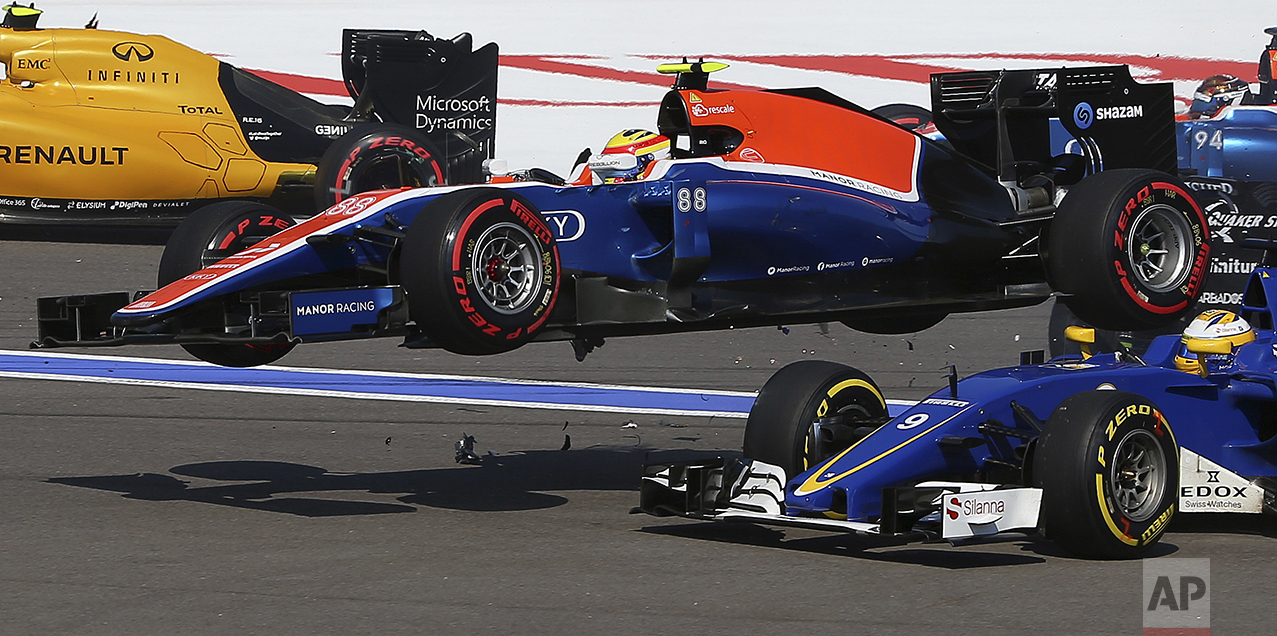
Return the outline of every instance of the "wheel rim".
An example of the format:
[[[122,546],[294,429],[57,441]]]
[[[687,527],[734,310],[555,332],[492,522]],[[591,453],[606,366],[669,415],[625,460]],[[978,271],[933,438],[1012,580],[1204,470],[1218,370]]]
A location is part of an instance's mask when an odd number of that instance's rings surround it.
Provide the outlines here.
[[[429,187],[438,185],[434,172],[427,169],[424,175],[418,174],[414,169],[413,160],[398,153],[374,158],[350,177],[344,185],[343,194],[347,196],[377,189],[391,189],[401,187]]]
[[[801,455],[801,464],[804,471],[813,467],[831,457],[833,453],[825,452],[817,456],[816,450],[817,445],[812,433],[812,425],[818,422],[820,418],[816,418],[808,425],[803,440],[803,449]],[[867,408],[857,402],[852,402],[837,409],[834,414],[843,416],[845,425],[870,419],[871,415]]]
[[[1138,429],[1129,433],[1120,441],[1114,454],[1109,483],[1110,494],[1123,515],[1134,522],[1144,521],[1157,513],[1163,498],[1164,480],[1167,470],[1165,453],[1155,437],[1146,430]]]
[[[1180,211],[1169,205],[1157,204],[1143,211],[1132,221],[1127,240],[1127,253],[1136,277],[1152,291],[1160,293],[1179,287],[1187,280],[1190,270],[1192,254],[1189,247],[1192,242],[1192,233],[1188,221]]]
[[[471,273],[480,298],[493,310],[503,314],[514,314],[524,310],[534,302],[541,285],[539,274],[540,254],[536,240],[526,229],[511,223],[499,223],[485,230],[476,241],[471,261]]]

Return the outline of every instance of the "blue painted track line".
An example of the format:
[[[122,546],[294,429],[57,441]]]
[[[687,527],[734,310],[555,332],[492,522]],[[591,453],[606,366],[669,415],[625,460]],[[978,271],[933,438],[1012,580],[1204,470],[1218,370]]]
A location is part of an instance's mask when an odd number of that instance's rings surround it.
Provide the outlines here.
[[[663,415],[712,416],[732,418],[746,418],[757,394],[742,392],[524,380],[467,376],[265,366],[247,369],[229,368],[192,361],[89,355],[41,351],[0,351],[0,377],[23,379],[52,380],[183,389],[229,391],[287,395],[545,409]],[[891,413],[901,412],[908,403],[891,400]]]

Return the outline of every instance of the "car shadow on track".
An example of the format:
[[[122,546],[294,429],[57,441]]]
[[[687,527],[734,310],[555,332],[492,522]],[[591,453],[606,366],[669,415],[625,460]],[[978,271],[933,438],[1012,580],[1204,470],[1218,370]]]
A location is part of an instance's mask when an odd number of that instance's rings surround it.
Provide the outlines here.
[[[155,473],[49,478],[47,482],[121,493],[126,498],[153,501],[190,501],[312,517],[416,512],[417,506],[476,511],[513,511],[549,508],[569,502],[560,492],[584,490],[638,490],[642,465],[651,461],[667,461],[679,451],[655,451],[645,448],[615,448],[605,447],[566,451],[528,451],[483,457],[481,464],[422,470],[375,473],[333,473],[321,467],[274,461],[222,461],[182,465],[169,469],[168,474]],[[360,500],[351,496],[331,498],[334,493],[361,493],[398,495],[393,502]],[[299,496],[321,492],[323,496]]]
[[[765,547],[853,558],[872,561],[918,565],[954,570],[1044,563],[1046,559],[1025,554],[1013,554],[941,547],[931,548],[897,539],[869,537],[845,534],[828,534],[787,538],[788,532],[804,536],[808,531],[785,530],[749,524],[730,524],[710,522],[694,522],[672,525],[643,527],[640,532],[692,539]]]

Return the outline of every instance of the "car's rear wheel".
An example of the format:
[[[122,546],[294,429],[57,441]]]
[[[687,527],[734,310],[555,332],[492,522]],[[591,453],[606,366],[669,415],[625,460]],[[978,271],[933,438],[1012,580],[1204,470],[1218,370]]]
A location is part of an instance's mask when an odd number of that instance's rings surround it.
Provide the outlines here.
[[[557,300],[560,283],[558,248],[548,227],[532,203],[512,192],[493,188],[472,188],[438,197],[417,215],[405,237],[398,273],[407,294],[411,319],[433,343],[455,353],[480,355],[507,352],[525,344],[545,323]]]
[[[811,435],[812,425],[823,418],[841,416],[843,425],[853,427],[858,422],[882,421],[887,415],[886,405],[880,390],[868,375],[850,366],[824,361],[800,361],[788,365],[777,372],[765,383],[749,413],[745,430],[743,450],[744,457],[783,467],[788,478],[792,478],[827,458],[828,453],[817,451],[818,445]]]
[[[1065,293],[1064,302],[1081,319],[1098,328],[1123,331],[1151,329],[1174,322],[1189,312],[1200,295],[1209,260],[1209,233],[1204,212],[1179,180],[1160,172],[1138,169],[1104,171],[1073,185],[1058,210],[1049,230],[1047,266],[1056,289]]]
[[[1131,558],[1140,555],[1161,538],[1173,514],[1178,490],[1178,447],[1170,426],[1162,412],[1150,400],[1133,393],[1118,391],[1089,391],[1069,397],[1050,415],[1034,452],[1034,484],[1043,490],[1041,521],[1047,537],[1077,555],[1095,558]]]
[[[373,190],[444,185],[445,179],[441,157],[427,138],[416,130],[393,124],[370,124],[358,127],[335,140],[321,159],[316,172],[315,197],[317,210],[322,211],[355,194]]]
[[[872,109],[873,113],[907,130],[915,131],[933,124],[933,115],[929,109],[914,104],[900,103],[893,103],[880,106]]]
[[[161,257],[157,282],[161,287],[207,267],[295,224],[292,217],[272,207],[259,203],[244,201],[223,201],[199,208],[180,223],[167,242]],[[198,359],[223,366],[248,367],[271,363],[281,358],[293,348],[294,344],[182,344],[183,348]]]

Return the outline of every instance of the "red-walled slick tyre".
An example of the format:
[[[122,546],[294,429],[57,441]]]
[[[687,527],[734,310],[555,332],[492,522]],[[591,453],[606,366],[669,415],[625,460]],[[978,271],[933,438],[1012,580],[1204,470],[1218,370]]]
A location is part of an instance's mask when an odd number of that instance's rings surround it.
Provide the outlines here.
[[[224,201],[204,206],[191,214],[177,227],[166,244],[159,264],[158,283],[161,287],[207,267],[295,224],[292,217],[264,204],[245,201]],[[183,348],[196,358],[221,366],[249,367],[273,363],[292,350],[294,344],[182,344]]]
[[[1065,293],[1064,302],[1082,320],[1098,328],[1122,331],[1152,329],[1175,321],[1190,312],[1202,291],[1210,256],[1209,232],[1204,212],[1181,181],[1162,172],[1140,169],[1122,169],[1103,172],[1087,178],[1070,188],[1050,226],[1047,265],[1055,288]]]
[[[493,188],[472,188],[444,195],[428,204],[411,224],[403,245],[398,275],[408,296],[410,316],[433,343],[455,353],[479,355],[510,351],[528,342],[547,321],[559,294],[559,254],[552,234],[539,212],[526,199],[512,192]]]
[[[372,124],[358,127],[333,142],[318,165],[316,173],[315,195],[317,211],[322,211],[355,194],[373,190],[442,185],[445,181],[441,157],[424,135],[412,129],[393,124]]]

